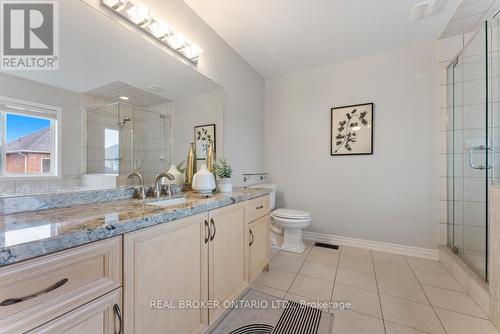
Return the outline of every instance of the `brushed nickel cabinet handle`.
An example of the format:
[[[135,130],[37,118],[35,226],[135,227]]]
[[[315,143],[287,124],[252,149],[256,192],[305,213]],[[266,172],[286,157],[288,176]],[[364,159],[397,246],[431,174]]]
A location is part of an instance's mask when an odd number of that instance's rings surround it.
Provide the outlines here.
[[[213,228],[213,233],[210,238],[210,241],[213,241],[215,237],[216,233],[216,228],[214,220],[211,217],[210,221],[211,225]]]
[[[204,242],[207,243],[209,241],[211,232],[210,229],[209,224],[207,220],[204,221],[205,225],[205,238]]]
[[[259,205],[261,206],[257,206],[256,209],[259,210],[264,208],[264,205]]]
[[[0,306],[7,306],[15,304],[35,298],[40,296],[57,289],[62,286],[66,284],[69,280],[70,279],[65,278],[48,287],[40,291],[27,296],[15,298],[10,298],[3,300],[0,304]]]
[[[119,329],[118,334],[121,334],[122,332],[122,319],[121,312],[120,308],[118,304],[114,304],[113,309],[115,314],[119,321]]]
[[[251,240],[249,246],[252,246],[254,242],[254,235],[252,230],[250,230],[250,234]]]

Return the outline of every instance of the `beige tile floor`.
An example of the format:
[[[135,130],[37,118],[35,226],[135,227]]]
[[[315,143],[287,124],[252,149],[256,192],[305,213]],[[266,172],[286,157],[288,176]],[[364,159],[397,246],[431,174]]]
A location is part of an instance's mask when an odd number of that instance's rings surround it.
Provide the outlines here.
[[[331,305],[329,311],[335,314],[334,327],[334,334],[426,334],[500,334],[494,327],[482,311],[438,261],[415,258],[344,246],[337,250],[315,247],[310,242],[303,255],[274,250],[269,272],[264,272],[253,282],[253,289],[280,298],[298,301],[351,302],[350,310],[340,310]]]

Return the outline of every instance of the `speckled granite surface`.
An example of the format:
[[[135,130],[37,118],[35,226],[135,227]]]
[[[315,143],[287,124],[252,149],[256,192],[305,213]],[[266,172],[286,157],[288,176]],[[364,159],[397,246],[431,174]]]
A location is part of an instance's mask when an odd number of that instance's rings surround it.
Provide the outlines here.
[[[125,187],[121,188],[102,190],[91,190],[67,192],[43,194],[23,195],[18,196],[0,197],[0,214],[8,214],[31,211],[35,211],[56,208],[67,207],[73,205],[78,205],[96,203],[120,200],[133,198],[134,194],[137,190],[133,187]]]
[[[155,201],[150,199],[145,202],[137,199],[129,199],[91,204],[77,205],[69,207],[5,215],[0,217],[0,266],[6,265],[111,237],[158,224],[164,223],[196,214],[269,194],[269,189],[237,189],[231,193],[218,194],[208,197],[192,193],[181,194],[174,197],[186,196],[187,202],[169,207],[164,207],[147,204]]]

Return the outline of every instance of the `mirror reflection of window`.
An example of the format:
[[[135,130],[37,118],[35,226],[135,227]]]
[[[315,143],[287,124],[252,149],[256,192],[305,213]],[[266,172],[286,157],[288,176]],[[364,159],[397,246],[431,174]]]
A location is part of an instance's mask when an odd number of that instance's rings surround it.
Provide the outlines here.
[[[119,144],[119,132],[118,130],[106,128],[105,131],[105,141],[104,145],[105,153],[105,174],[114,174],[118,175],[119,173],[120,162],[119,151],[120,153]]]
[[[6,109],[16,110],[16,112],[4,111],[3,131],[5,135],[5,148],[3,160],[5,162],[3,165],[4,175],[47,175],[54,174],[52,171],[52,162],[55,153],[54,144],[54,119],[36,116],[31,116],[32,112],[23,113],[24,108],[6,105]]]

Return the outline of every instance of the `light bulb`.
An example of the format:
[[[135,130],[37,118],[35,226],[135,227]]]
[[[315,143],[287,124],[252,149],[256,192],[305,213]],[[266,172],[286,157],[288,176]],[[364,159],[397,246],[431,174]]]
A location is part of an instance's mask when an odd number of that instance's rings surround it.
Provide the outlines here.
[[[187,40],[185,36],[181,33],[174,32],[176,33],[172,33],[167,39],[167,41],[168,45],[174,49],[178,50],[182,48],[186,45]]]
[[[158,21],[154,21],[148,28],[152,35],[159,39],[163,39],[169,35],[171,31],[171,29],[167,22],[163,21],[164,20],[160,20]]]
[[[129,0],[102,0],[102,3],[106,6],[114,10],[119,11],[121,10],[127,5],[128,1]]]
[[[190,59],[193,60],[197,59],[203,51],[198,45],[194,43],[191,43],[185,47],[182,51],[185,56]]]
[[[143,27],[150,23],[153,15],[151,10],[146,6],[141,4],[137,4],[126,11],[129,18],[133,23],[139,26]]]

